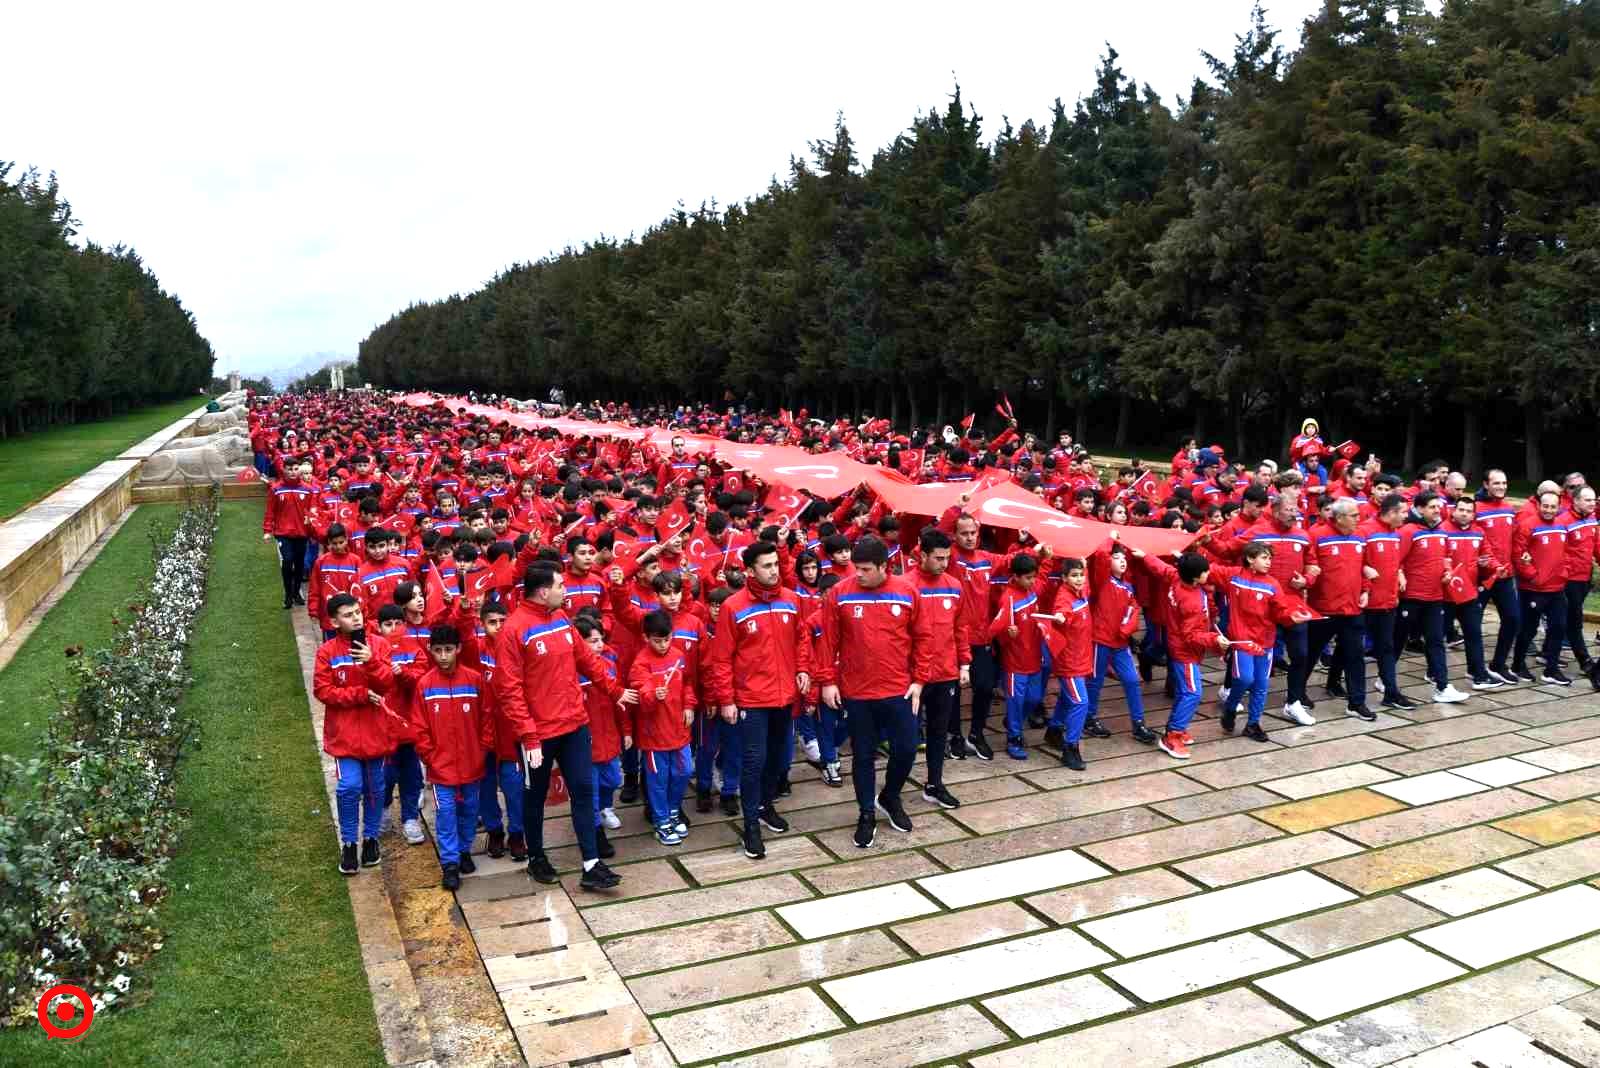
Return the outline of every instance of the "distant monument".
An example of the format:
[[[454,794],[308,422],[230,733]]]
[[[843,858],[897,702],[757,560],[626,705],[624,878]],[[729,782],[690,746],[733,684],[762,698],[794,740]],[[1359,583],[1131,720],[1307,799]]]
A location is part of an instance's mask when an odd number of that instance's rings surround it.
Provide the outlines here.
[[[229,392],[238,392],[241,388],[241,377],[240,372],[235,370],[229,372],[228,380],[229,384]]]

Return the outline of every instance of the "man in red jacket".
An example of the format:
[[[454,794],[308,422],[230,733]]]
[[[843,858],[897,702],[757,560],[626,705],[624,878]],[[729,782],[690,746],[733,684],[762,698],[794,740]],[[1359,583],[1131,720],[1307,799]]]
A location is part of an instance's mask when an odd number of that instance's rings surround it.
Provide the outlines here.
[[[431,627],[427,650],[433,666],[421,674],[415,687],[410,716],[417,754],[425,764],[436,802],[435,827],[444,890],[459,890],[461,874],[476,870],[470,853],[478,818],[479,783],[483,775],[485,754],[495,749],[495,717],[492,691],[479,672],[457,663],[462,642],[456,626],[445,622]]]
[[[529,850],[528,873],[541,883],[555,884],[559,877],[544,852],[543,819],[552,762],[559,764],[571,797],[571,816],[582,856],[583,872],[580,885],[587,891],[614,888],[621,880],[599,857],[593,815],[593,778],[589,716],[579,679],[579,672],[624,705],[637,702],[637,694],[612,681],[599,657],[580,639],[562,608],[566,593],[561,574],[553,566],[537,564],[528,568],[524,583],[524,600],[500,628],[495,655],[497,663],[496,690],[508,719],[519,726],[529,775],[523,796],[525,833]]]
[[[905,833],[913,829],[898,797],[914,763],[917,743],[917,719],[923,687],[932,671],[916,625],[920,607],[917,589],[905,578],[888,574],[886,545],[868,534],[857,541],[851,554],[856,573],[827,592],[817,610],[822,632],[815,669],[823,703],[833,709],[844,707],[850,728],[853,754],[852,776],[859,812],[854,842],[861,849],[873,844],[877,812],[883,812],[895,830]],[[877,793],[873,754],[880,736],[889,740],[890,754],[882,792]]]
[[[1331,695],[1346,697],[1348,714],[1372,722],[1376,717],[1367,704],[1364,662],[1363,613],[1369,600],[1364,536],[1359,533],[1360,505],[1351,497],[1336,497],[1331,500],[1329,521],[1316,523],[1309,531],[1308,563],[1317,568],[1317,576],[1309,591],[1309,605],[1325,617],[1309,624],[1309,649],[1318,656],[1331,640],[1335,645],[1335,660],[1342,666],[1343,686],[1330,679],[1328,689]]]
[[[283,464],[281,477],[269,486],[263,523],[263,540],[276,539],[280,557],[280,567],[284,590],[284,609],[306,604],[300,589],[306,578],[306,558],[310,526],[308,515],[315,504],[315,489],[303,481],[297,463]]]
[[[1566,638],[1574,653],[1579,670],[1588,676],[1594,666],[1583,633],[1583,619],[1584,603],[1590,590],[1594,566],[1600,559],[1600,521],[1596,517],[1596,496],[1594,488],[1584,484],[1571,489],[1569,508],[1557,520],[1567,526],[1565,589],[1566,609]]]
[[[376,866],[381,860],[378,842],[387,758],[406,731],[404,722],[386,703],[386,696],[394,690],[395,680],[388,644],[381,636],[367,634],[361,605],[351,594],[343,593],[331,597],[325,611],[338,632],[317,649],[313,677],[313,695],[325,705],[323,748],[336,761],[338,775],[336,791],[341,847],[340,873],[354,876],[361,866]],[[366,830],[358,862],[356,840],[361,829]]]
[[[929,677],[922,692],[925,727],[927,772],[923,800],[949,810],[961,804],[943,785],[946,735],[958,740],[960,688],[970,682],[971,644],[961,581],[948,573],[952,544],[948,535],[934,527],[925,527],[918,536],[919,565],[909,576],[917,587],[919,640],[929,661]]]
[[[1515,682],[1508,664],[1521,621],[1520,604],[1511,553],[1511,539],[1518,511],[1507,503],[1508,477],[1502,469],[1489,469],[1477,498],[1476,522],[1484,534],[1486,546],[1499,565],[1493,580],[1480,594],[1480,608],[1493,601],[1499,621],[1499,627],[1488,669],[1491,678],[1506,683]]]
[[[1556,490],[1540,491],[1537,498],[1537,512],[1519,514],[1513,532],[1511,550],[1519,586],[1522,625],[1514,647],[1512,672],[1518,681],[1570,686],[1571,680],[1559,670],[1559,656],[1564,643],[1567,611],[1565,600],[1567,565],[1566,555],[1567,527],[1558,521],[1560,495]],[[1546,667],[1538,679],[1528,669],[1526,657],[1541,618],[1545,621],[1545,638],[1542,652]]]
[[[741,783],[744,817],[744,852],[751,860],[765,857],[760,827],[781,833],[789,828],[774,806],[796,700],[810,690],[812,665],[809,635],[794,592],[781,586],[778,548],[767,541],[745,547],[740,556],[747,575],[746,586],[724,602],[702,666],[706,702],[717,709],[725,722],[738,725],[742,750]]]
[[[1434,685],[1433,701],[1442,704],[1459,703],[1468,699],[1468,695],[1450,686],[1445,641],[1445,591],[1450,577],[1447,566],[1449,538],[1441,526],[1443,498],[1433,490],[1422,490],[1413,501],[1414,520],[1401,528],[1399,549],[1404,597],[1400,606],[1400,626],[1409,634],[1421,633],[1425,643],[1429,677]]]

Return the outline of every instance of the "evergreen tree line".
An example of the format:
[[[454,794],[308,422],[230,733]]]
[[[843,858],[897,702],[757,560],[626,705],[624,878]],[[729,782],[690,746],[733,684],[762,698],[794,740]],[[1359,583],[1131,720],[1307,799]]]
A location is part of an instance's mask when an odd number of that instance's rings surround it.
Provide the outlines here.
[[[131,248],[72,244],[77,224],[53,174],[47,180],[30,168],[13,181],[14,164],[0,160],[0,437],[113,414],[140,405],[194,393],[211,380],[214,353],[179,300],[165,291]]]
[[[505,271],[475,293],[409,307],[372,331],[359,350],[362,375],[377,386],[480,390],[539,397],[558,385],[572,398],[744,401],[829,415],[868,409],[897,421],[948,423],[1008,392],[1024,425],[1120,449],[1173,444],[1191,432],[1243,456],[1276,455],[1306,413],[1407,468],[1435,450],[1480,473],[1486,461],[1541,473],[1544,453],[1588,455],[1600,376],[1600,93],[1600,0],[1445,0],[1436,15],[1416,0],[1330,0],[1289,55],[1259,8],[1230,56],[1204,56],[1207,71],[1173,107],[1134,82],[1108,47],[1089,93],[1040,122],[1001,122],[991,141],[959,90],[862,164],[844,120],[763,193],[741,204],[676,211],[639,238],[605,238]]]

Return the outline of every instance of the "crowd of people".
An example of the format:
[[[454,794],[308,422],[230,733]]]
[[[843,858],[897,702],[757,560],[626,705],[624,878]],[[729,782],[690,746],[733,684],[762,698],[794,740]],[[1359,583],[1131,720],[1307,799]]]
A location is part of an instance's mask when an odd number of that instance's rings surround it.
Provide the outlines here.
[[[322,630],[313,690],[326,707],[324,747],[336,759],[341,872],[377,864],[394,793],[405,840],[421,844],[420,792],[432,788],[443,886],[457,888],[481,826],[490,857],[512,856],[542,883],[558,879],[543,841],[543,816],[557,770],[570,798],[585,891],[616,887],[615,804],[640,802],[661,844],[679,845],[706,813],[743,819],[742,852],[759,862],[766,836],[790,829],[779,809],[797,759],[842,789],[844,749],[859,813],[853,842],[866,849],[881,829],[913,830],[901,797],[920,749],[925,755],[922,798],[946,810],[961,805],[943,781],[948,761],[1030,758],[1025,729],[1045,727],[1045,750],[1076,771],[1111,729],[1099,715],[1106,681],[1119,683],[1133,739],[1187,760],[1208,655],[1221,655],[1220,726],[1265,743],[1270,677],[1285,674],[1282,721],[1313,726],[1312,676],[1321,665],[1326,706],[1370,722],[1376,711],[1469,701],[1471,692],[1524,684],[1569,686],[1568,663],[1600,684],[1583,632],[1583,605],[1600,551],[1595,492],[1577,472],[1513,502],[1503,470],[1488,470],[1477,487],[1441,460],[1404,480],[1351,442],[1329,447],[1313,419],[1289,442],[1287,463],[1236,464],[1217,446],[1184,441],[1165,471],[1136,461],[1105,474],[1067,434],[1042,442],[1010,420],[992,437],[974,424],[901,432],[881,418],[813,420],[805,412],[579,406],[559,430],[468,407],[361,391],[254,398],[249,417],[257,468],[270,480],[262,533],[280,552],[284,609],[303,607]],[[750,474],[716,450],[692,449],[686,436],[843,454],[911,483],[970,483],[939,515],[897,511],[865,484],[826,500]],[[984,524],[966,505],[995,484],[1012,482],[1103,538],[1078,556],[1022,531]],[[1416,699],[1401,688],[1396,661],[1408,647],[1425,654],[1429,692]],[[1186,548],[1166,558],[1133,545],[1142,526],[1183,532]],[[1172,705],[1163,725],[1146,723],[1143,688],[1161,668]],[[663,450],[636,436],[606,434],[598,421],[670,432]],[[1499,630],[1487,645],[1483,611],[1493,605]],[[1451,677],[1453,648],[1463,650],[1462,688]],[[572,430],[570,418],[596,421],[594,433]]]

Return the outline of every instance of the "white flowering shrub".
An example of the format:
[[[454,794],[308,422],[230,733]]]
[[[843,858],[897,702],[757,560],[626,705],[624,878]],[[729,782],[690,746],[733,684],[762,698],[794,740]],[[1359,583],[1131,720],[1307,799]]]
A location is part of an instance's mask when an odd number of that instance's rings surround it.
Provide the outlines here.
[[[113,647],[85,653],[80,647],[68,647],[69,678],[59,692],[59,706],[39,755],[25,762],[0,754],[0,988],[4,993],[0,1022],[14,1026],[33,1020],[38,995],[60,981],[80,985],[92,995],[97,1012],[126,997],[141,965],[162,945],[157,910],[168,891],[165,874],[182,826],[174,801],[176,764],[195,734],[195,724],[179,712],[188,679],[184,655],[203,600],[217,520],[216,490],[206,500],[190,501],[170,538],[157,545],[154,576],[140,603],[132,604]]]

